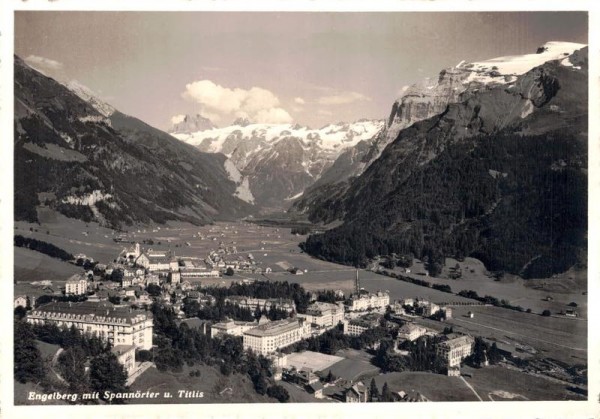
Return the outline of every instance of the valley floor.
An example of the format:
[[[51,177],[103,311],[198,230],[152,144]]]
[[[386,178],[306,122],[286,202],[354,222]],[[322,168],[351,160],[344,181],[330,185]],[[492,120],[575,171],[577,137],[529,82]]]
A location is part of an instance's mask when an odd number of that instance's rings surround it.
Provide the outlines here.
[[[399,280],[369,271],[359,270],[360,285],[369,291],[388,290],[391,302],[401,298],[418,298],[452,305],[454,315],[445,322],[423,319],[417,321],[436,331],[450,325],[457,331],[484,337],[503,344],[529,359],[553,359],[568,365],[587,365],[588,350],[587,337],[587,271],[570,271],[558,277],[529,281],[513,277],[495,281],[478,260],[468,258],[461,263],[449,258],[440,278],[425,277],[421,262],[415,261],[410,275],[432,283],[450,285],[453,293],[447,293]],[[268,227],[242,222],[224,222],[200,227],[182,223],[131,228],[126,233],[126,241],[153,241],[152,249],[171,250],[178,256],[205,258],[209,252],[218,248],[220,242],[237,248],[237,257],[247,258],[251,254],[262,269],[270,268],[269,274],[249,274],[239,273],[234,276],[199,280],[202,286],[227,285],[233,281],[256,280],[286,281],[300,284],[307,290],[339,289],[347,294],[353,290],[356,272],[353,268],[315,259],[302,252],[298,246],[306,237],[294,235],[286,228]],[[87,224],[54,214],[40,225],[17,222],[13,233],[49,242],[73,254],[82,253],[102,263],[111,262],[126,244],[113,241],[120,233],[91,224]],[[467,380],[483,400],[521,399],[526,400],[542,400],[572,398],[566,384],[534,376],[535,370],[527,373],[495,367],[476,371]],[[57,290],[71,274],[80,270],[73,265],[23,248],[14,248],[15,295],[47,292],[31,282],[49,280]],[[473,393],[459,378],[413,373],[395,373],[375,376],[380,389],[385,380],[396,391],[421,388],[420,392],[433,400],[478,400]],[[255,394],[250,383],[237,382],[235,377],[219,378],[216,371],[202,370],[202,384],[209,395],[201,402],[266,402]],[[187,374],[169,374],[152,369],[142,375],[134,384],[134,388],[161,387],[175,388],[192,384]],[[475,290],[480,296],[489,295],[532,310],[532,314],[497,307],[463,305],[477,302],[457,295],[460,290]],[[454,395],[432,391],[435,380],[449,381],[445,385],[462,389]],[[575,301],[580,318],[569,318],[555,314]],[[464,276],[457,280],[448,279],[448,269],[457,263],[461,266]],[[229,395],[223,395],[218,392],[233,385],[237,389]],[[303,396],[290,391],[292,400],[303,401]],[[301,275],[293,275],[287,271],[293,267],[299,268]],[[539,315],[546,308],[555,315],[548,317]],[[549,392],[541,395],[535,388],[545,388]],[[560,286],[568,281],[570,289]],[[474,314],[472,318],[467,315],[468,310]],[[223,389],[216,389],[218,382]]]

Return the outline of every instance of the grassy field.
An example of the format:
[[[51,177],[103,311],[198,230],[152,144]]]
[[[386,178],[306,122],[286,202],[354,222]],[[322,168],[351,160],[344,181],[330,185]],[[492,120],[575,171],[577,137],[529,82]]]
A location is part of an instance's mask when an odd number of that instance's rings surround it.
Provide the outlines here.
[[[355,381],[362,378],[360,377],[376,375],[379,371],[379,369],[370,363],[371,356],[363,351],[359,351],[350,349],[338,351],[336,355],[344,358],[343,360],[326,369],[326,372],[330,370],[334,376],[347,380],[351,380]]]
[[[191,367],[185,365],[182,372],[177,373],[159,371],[155,368],[150,368],[139,377],[131,386],[132,391],[139,390],[143,392],[150,391],[163,393],[170,392],[174,398],[141,399],[129,400],[129,404],[159,404],[163,403],[176,404],[228,403],[271,403],[277,401],[266,396],[262,396],[256,393],[250,380],[247,375],[233,374],[229,376],[223,376],[216,368],[202,365]],[[203,392],[203,397],[189,398],[178,398],[178,390]],[[190,377],[188,372],[197,370],[201,371],[200,377]]]
[[[291,383],[283,381],[278,383],[283,386],[288,392],[290,396],[289,403],[325,403],[332,401],[328,399],[319,399],[315,398],[312,394],[307,393],[306,391]]]
[[[486,368],[476,369],[468,367],[463,367],[462,372],[473,376],[466,379],[473,387],[483,400],[488,401],[492,399],[496,401],[505,400],[527,400],[536,401],[559,400],[582,400],[583,398],[575,393],[568,391],[566,385],[517,371],[497,366],[484,367]]]
[[[18,282],[24,281],[28,282],[45,280],[60,281],[64,281],[70,276],[76,273],[81,272],[81,268],[66,262],[53,258],[41,253],[27,249],[14,247],[14,275]]]
[[[554,313],[570,308],[566,305],[574,301],[577,305],[577,311],[581,317],[587,317],[587,296],[583,294],[587,287],[587,270],[574,270],[574,269],[547,279],[526,280],[512,275],[506,275],[497,282],[478,259],[468,258],[461,262],[448,257],[443,271],[439,278],[429,277],[425,278],[417,273],[424,272],[423,264],[418,261],[414,263],[410,274],[403,274],[414,278],[425,279],[432,283],[449,285],[454,293],[464,290],[474,290],[481,296],[490,295],[500,299],[505,299],[514,305],[520,305],[540,314],[543,310],[549,309]],[[459,264],[462,274],[460,279],[449,279],[450,268]],[[552,297],[552,301],[546,301],[548,296]],[[400,273],[399,268],[395,271]]]
[[[551,357],[570,364],[586,363],[587,353],[587,321],[567,318],[545,317],[539,315],[523,313],[490,306],[479,306],[475,307],[455,307],[452,319],[447,320],[446,323],[452,325],[455,331],[460,331],[475,335],[488,337],[498,340],[524,344],[534,347],[545,357]],[[475,314],[473,319],[466,317],[467,311],[471,311]]]
[[[387,382],[391,392],[404,391],[414,397],[418,392],[431,401],[479,401],[475,395],[462,381],[459,377],[449,377],[444,375],[422,372],[396,372],[378,375],[375,380],[380,392],[385,382]],[[364,383],[369,385],[369,381]]]

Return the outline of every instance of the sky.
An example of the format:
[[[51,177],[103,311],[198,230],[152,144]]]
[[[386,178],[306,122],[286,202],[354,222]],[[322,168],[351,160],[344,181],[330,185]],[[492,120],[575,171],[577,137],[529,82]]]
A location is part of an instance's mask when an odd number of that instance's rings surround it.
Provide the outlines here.
[[[200,114],[225,127],[238,117],[247,117],[254,122],[277,123],[297,123],[315,128],[336,122],[387,118],[402,88],[426,77],[436,77],[441,69],[466,61],[484,60],[499,56],[532,53],[546,41],[588,42],[587,14],[574,12],[460,13],[387,12],[383,13],[301,12],[79,12],[21,11],[15,13],[15,52],[29,64],[60,81],[77,80],[122,112],[137,117],[158,128],[166,130],[184,114]]]

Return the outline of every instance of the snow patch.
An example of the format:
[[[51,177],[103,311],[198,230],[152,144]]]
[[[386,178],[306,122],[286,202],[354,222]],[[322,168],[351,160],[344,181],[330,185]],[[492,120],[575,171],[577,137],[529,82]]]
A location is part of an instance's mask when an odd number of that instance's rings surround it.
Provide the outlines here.
[[[89,88],[76,80],[71,80],[73,81],[68,82],[65,86],[83,100],[88,103],[102,115],[107,118],[117,111],[116,109],[107,103],[98,98],[95,92],[94,92]]]
[[[107,118],[103,116],[95,115],[89,115],[81,117],[78,118],[79,122],[85,123],[89,122],[100,123],[104,123],[109,126],[111,126],[111,121]]]
[[[527,100],[521,112],[521,114],[520,116],[522,119],[526,117],[532,113],[534,111],[534,107],[533,103],[529,100]]]
[[[242,180],[242,176],[241,174],[235,165],[230,159],[226,159],[224,163],[224,167],[228,175],[229,179],[236,183],[237,184],[241,182]]]
[[[256,203],[250,188],[248,177],[244,177],[241,183],[237,187],[234,195],[240,199],[248,203],[252,204]]]
[[[99,190],[95,190],[90,193],[82,196],[73,196],[73,195],[63,198],[62,202],[74,205],[93,206],[98,202],[107,200],[113,197],[111,194],[106,194]]]
[[[296,195],[285,198],[285,201],[292,201],[296,199],[301,197],[304,193],[305,192],[301,192],[297,194]]]

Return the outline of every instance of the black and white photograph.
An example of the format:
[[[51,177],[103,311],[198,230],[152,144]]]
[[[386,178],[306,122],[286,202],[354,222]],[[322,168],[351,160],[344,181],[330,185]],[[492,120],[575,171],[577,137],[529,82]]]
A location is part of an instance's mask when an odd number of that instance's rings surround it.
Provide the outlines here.
[[[11,181],[2,189],[3,281],[7,287],[5,323],[11,351],[3,350],[4,378],[13,390],[1,400],[24,416],[31,407],[59,406],[63,416],[84,406],[99,415],[123,415],[134,404],[149,415],[164,406],[235,405],[241,412],[255,404],[274,411],[286,404],[323,415],[354,403],[368,404],[380,416],[439,406],[479,409],[480,415],[506,405],[541,418],[559,412],[536,402],[567,402],[563,417],[588,417],[598,406],[597,381],[590,370],[597,366],[588,312],[588,278],[598,281],[587,207],[592,208],[589,107],[597,57],[590,34],[590,10],[480,11],[359,10],[283,10],[61,10],[49,2],[43,10],[11,9],[10,55],[0,63],[12,76],[2,89],[5,139],[14,138],[4,157]]]

